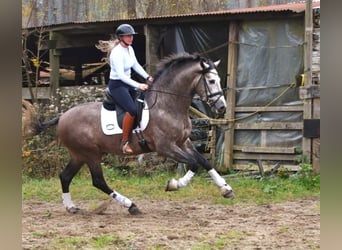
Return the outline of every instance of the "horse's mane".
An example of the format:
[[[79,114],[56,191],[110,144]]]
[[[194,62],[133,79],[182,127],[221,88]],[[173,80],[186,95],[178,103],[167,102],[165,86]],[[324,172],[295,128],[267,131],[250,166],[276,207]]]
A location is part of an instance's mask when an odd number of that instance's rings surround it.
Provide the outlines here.
[[[155,80],[161,76],[165,71],[170,71],[180,67],[188,62],[198,62],[203,58],[198,54],[181,53],[179,54],[173,54],[164,58],[158,63],[156,67],[157,71],[154,77],[156,79]]]

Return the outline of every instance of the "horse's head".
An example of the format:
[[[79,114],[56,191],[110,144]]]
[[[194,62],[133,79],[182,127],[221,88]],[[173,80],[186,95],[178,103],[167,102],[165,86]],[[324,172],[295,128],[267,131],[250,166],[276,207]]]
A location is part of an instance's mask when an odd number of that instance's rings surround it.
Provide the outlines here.
[[[203,84],[198,84],[197,89],[197,94],[201,97],[202,101],[207,102],[213,112],[219,114],[223,114],[226,110],[227,105],[224,97],[220,82],[220,78],[216,69],[220,62],[220,60],[215,62],[207,61],[203,59],[200,64],[202,68],[201,73],[202,75],[201,80]]]

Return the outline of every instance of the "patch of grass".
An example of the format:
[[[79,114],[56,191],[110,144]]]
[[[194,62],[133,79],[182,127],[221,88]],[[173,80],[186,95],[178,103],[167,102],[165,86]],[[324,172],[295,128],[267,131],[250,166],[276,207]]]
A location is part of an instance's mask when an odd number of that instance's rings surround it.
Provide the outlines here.
[[[46,233],[36,232],[32,232],[32,236],[36,237],[34,238],[39,238],[46,237]]]
[[[235,195],[235,199],[229,200],[222,197],[218,188],[211,180],[206,173],[200,173],[194,177],[188,186],[175,192],[165,192],[165,187],[168,180],[174,177],[178,179],[180,175],[169,172],[160,173],[143,177],[139,176],[129,176],[121,175],[120,171],[107,168],[103,168],[105,178],[109,186],[125,196],[134,199],[167,200],[184,200],[189,201],[199,199],[197,198],[205,199],[213,203],[227,205],[238,204],[262,204],[273,203],[320,195],[320,176],[311,174],[307,168],[304,174],[300,173],[288,178],[284,178],[277,176],[265,177],[262,179],[256,179],[245,177],[236,177],[230,179],[228,174],[225,178],[234,191]],[[61,187],[59,178],[37,179],[23,176],[22,193],[23,200],[49,201],[58,202],[61,200]],[[78,175],[75,176],[70,186],[70,191],[74,200],[87,200],[106,199],[108,196],[96,188],[92,184],[91,177],[87,168],[83,168]]]
[[[287,233],[289,230],[289,228],[285,226],[281,226],[278,231],[280,234],[283,233]]]
[[[71,236],[73,237],[62,238],[56,239],[52,242],[52,246],[48,246],[51,247],[53,249],[82,249],[85,247],[89,246],[89,244],[87,238],[85,237]]]
[[[55,202],[60,199],[61,195],[60,181],[56,178],[41,179],[37,179],[26,177],[24,179],[23,177],[22,190],[22,199],[25,200],[49,201],[51,201]]]
[[[63,238],[55,239],[49,247],[53,249],[130,249],[129,246],[131,244],[129,240],[121,238],[116,235],[102,235],[100,236],[95,236],[90,238],[85,236],[79,237],[81,236],[75,236]]]
[[[239,231],[233,230],[229,230],[229,231],[223,234],[217,236],[215,241],[211,240],[212,241],[208,242],[204,240],[204,243],[198,245],[191,248],[191,250],[215,250],[228,249],[232,247],[232,242],[235,240],[241,240],[239,241],[246,239],[247,235],[246,233]]]

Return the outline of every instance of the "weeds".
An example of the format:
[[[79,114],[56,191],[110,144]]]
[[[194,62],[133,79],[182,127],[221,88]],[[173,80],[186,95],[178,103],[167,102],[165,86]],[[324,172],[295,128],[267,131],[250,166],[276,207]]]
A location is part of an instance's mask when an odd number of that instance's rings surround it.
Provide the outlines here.
[[[297,173],[297,177],[300,182],[307,188],[309,189],[314,188],[318,188],[320,185],[320,175],[314,172],[313,167],[311,164],[303,163],[301,165],[300,163],[300,168],[298,172]]]

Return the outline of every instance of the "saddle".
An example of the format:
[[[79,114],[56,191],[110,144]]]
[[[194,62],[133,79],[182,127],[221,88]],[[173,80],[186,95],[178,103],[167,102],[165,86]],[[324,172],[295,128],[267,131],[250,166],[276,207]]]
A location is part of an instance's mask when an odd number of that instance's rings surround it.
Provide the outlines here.
[[[144,98],[144,92],[139,91],[134,98],[135,103],[137,108],[137,116],[133,128],[133,133],[137,135],[139,144],[145,152],[149,152],[150,150],[141,132],[147,126],[148,120],[148,110],[144,110],[145,105]],[[116,113],[117,126],[119,126],[122,130],[122,125],[123,119],[125,112],[119,105],[117,105],[112,97],[108,88],[106,88],[104,94],[104,98],[102,106],[101,115],[101,126],[108,127],[112,130],[116,126],[112,123],[108,123],[108,124],[104,122],[105,118],[105,114],[104,110],[108,110],[106,112]],[[145,113],[144,119],[142,122],[142,116],[143,112]],[[115,111],[117,112],[110,112]]]
[[[122,123],[125,112],[120,106],[121,105],[116,104],[110,93],[110,91],[108,87],[107,87],[104,92],[104,96],[103,105],[104,108],[110,111],[112,111],[116,110],[118,124],[122,130]],[[142,117],[142,112],[144,108],[145,104],[144,103],[144,93],[140,91],[138,91],[135,97],[133,97],[135,104],[137,108],[137,116],[135,120],[134,127],[134,129],[138,127],[141,121]]]

